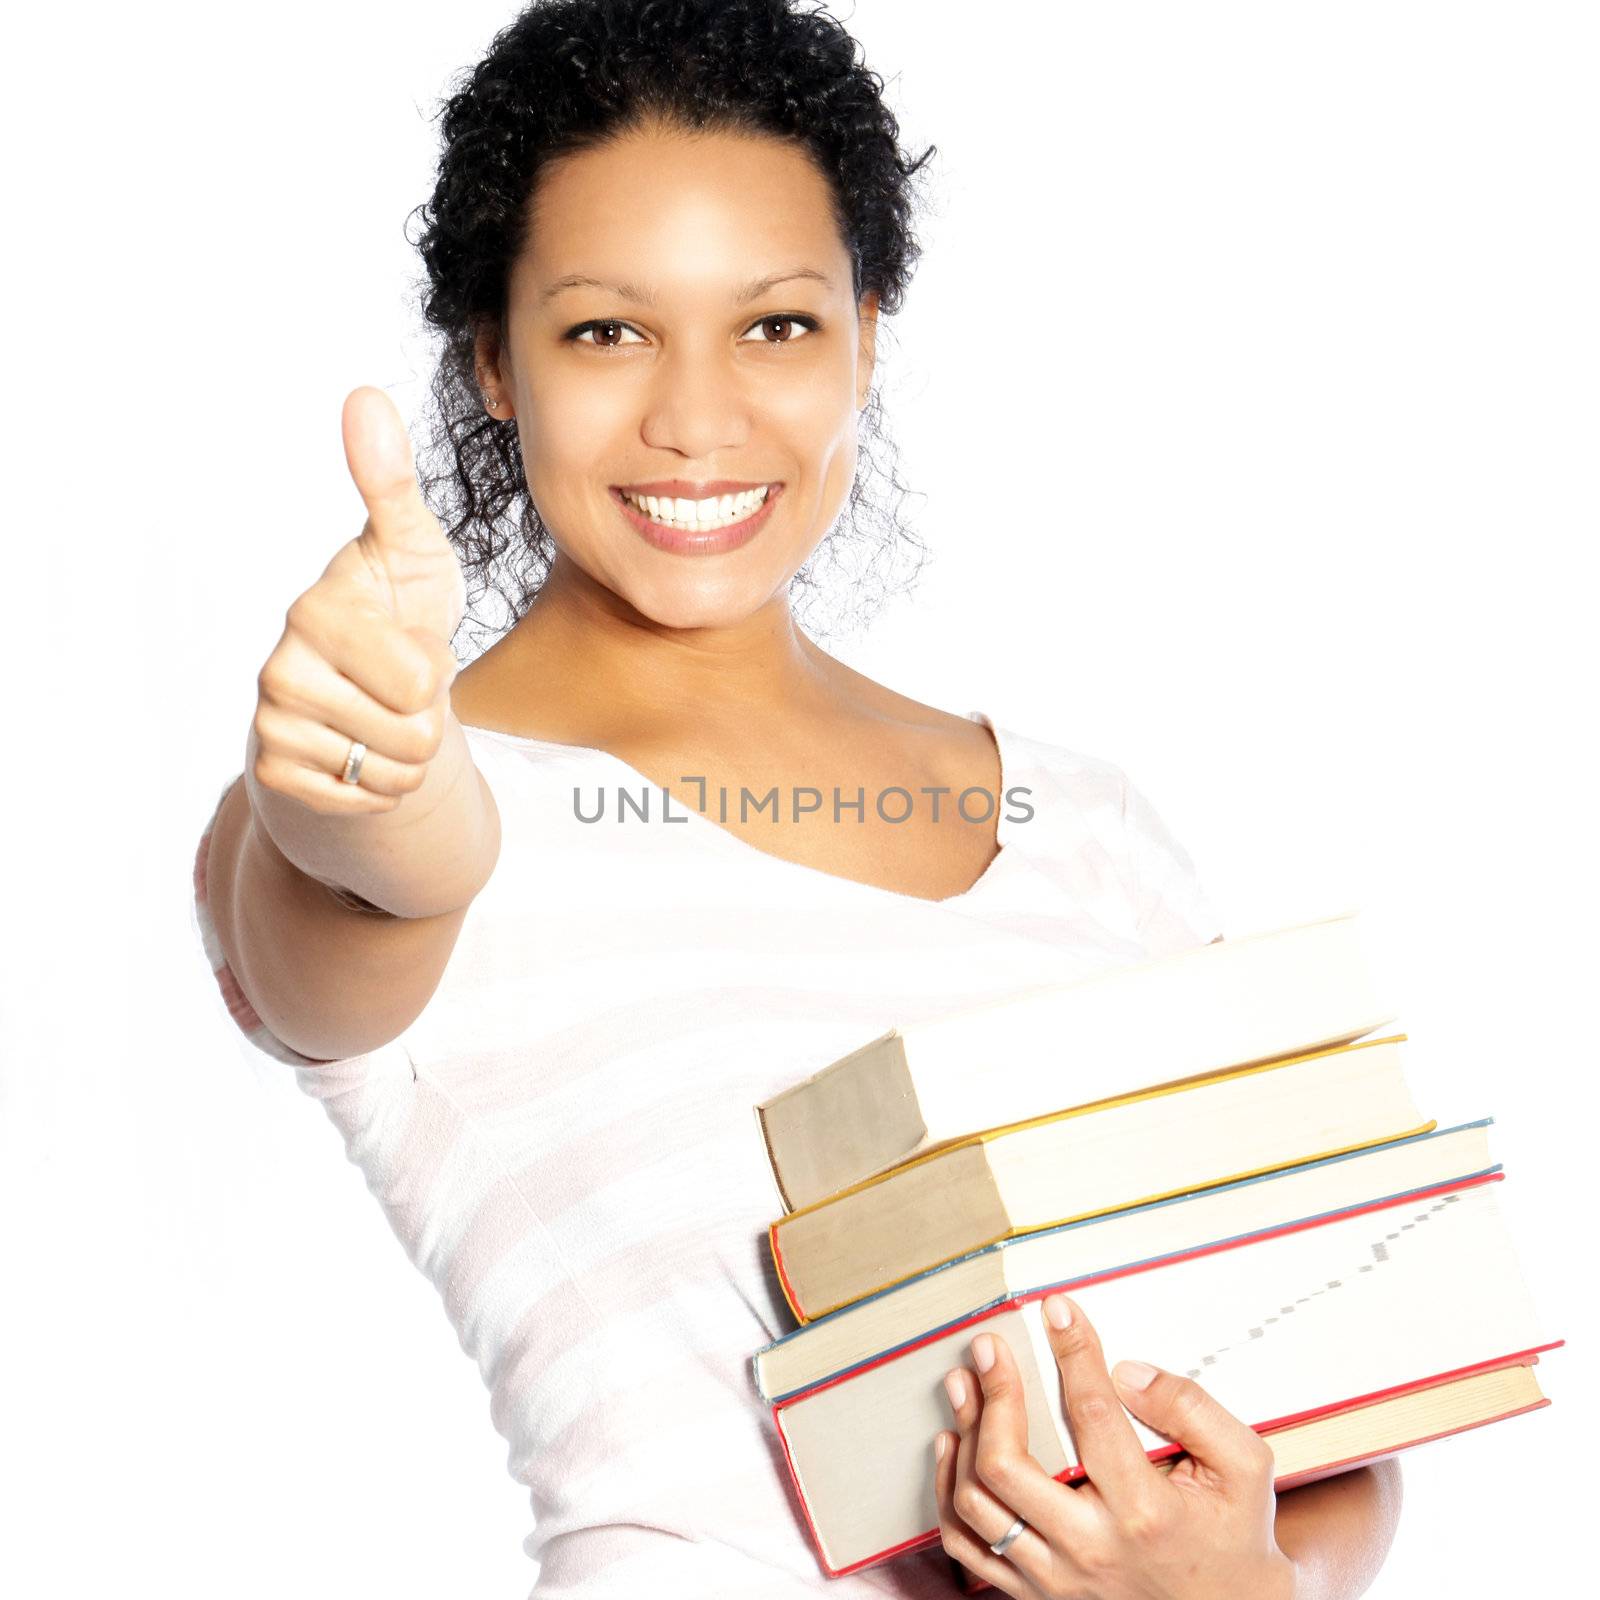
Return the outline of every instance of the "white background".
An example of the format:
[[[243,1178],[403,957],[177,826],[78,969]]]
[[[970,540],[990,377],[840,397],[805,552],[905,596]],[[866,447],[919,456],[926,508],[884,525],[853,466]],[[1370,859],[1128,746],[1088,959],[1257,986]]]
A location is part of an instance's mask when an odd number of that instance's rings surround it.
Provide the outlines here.
[[[1375,1595],[1540,1593],[1588,1566],[1593,1249],[1577,1179],[1594,1159],[1594,570],[1598,327],[1596,12],[1584,4],[957,5],[863,0],[847,18],[889,86],[911,147],[938,142],[925,259],[883,358],[886,404],[934,559],[913,596],[838,653],[908,694],[1122,763],[1191,851],[1233,935],[1360,906],[1402,1003],[1413,1089],[1442,1126],[1492,1113],[1506,1208],[1555,1351],[1538,1368],[1552,1408],[1410,1456],[1402,1527]],[[406,297],[418,265],[401,225],[431,188],[436,99],[514,12],[508,3],[387,4],[77,6],[8,51],[6,677],[10,708],[0,1204],[5,1230],[0,1588],[38,1600],[146,1586],[170,1596],[522,1596],[528,1517],[476,1373],[317,1109],[281,1067],[243,1052],[214,996],[189,920],[189,870],[200,825],[241,760],[258,670],[288,606],[361,522],[339,442],[340,403],[357,383],[382,384],[415,417],[428,357]]]

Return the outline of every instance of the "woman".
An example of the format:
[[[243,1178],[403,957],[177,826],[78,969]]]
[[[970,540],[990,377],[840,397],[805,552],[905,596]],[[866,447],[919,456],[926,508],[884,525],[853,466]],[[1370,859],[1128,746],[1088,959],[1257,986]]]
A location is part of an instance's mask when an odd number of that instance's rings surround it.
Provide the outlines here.
[[[377,389],[347,399],[343,440],[368,521],[288,610],[284,635],[262,669],[243,776],[225,791],[195,863],[202,931],[235,1019],[322,1101],[483,1373],[514,1474],[531,1489],[539,1596],[948,1594],[952,1569],[936,1550],[830,1583],[818,1569],[749,1375],[749,1355],[789,1325],[762,1238],[777,1201],[749,1107],[888,1025],[1205,941],[1217,930],[1188,858],[1116,766],[912,700],[847,668],[800,631],[789,594],[858,484],[857,421],[870,404],[879,314],[897,309],[915,259],[907,162],[876,79],[836,21],[777,0],[565,0],[530,7],[496,42],[447,107],[439,182],[425,215],[426,315],[443,336],[436,439],[451,463],[424,498],[397,413]],[[1057,1336],[1094,1487],[1041,1484],[1013,1405],[1014,1369],[1001,1341],[977,1342],[928,1495],[948,1552],[1008,1593],[1113,1597],[1334,1596],[1362,1591],[1392,1536],[1394,1470],[1356,1472],[1275,1500],[1251,1429],[1170,1373],[1116,1388],[1081,1312]],[[458,675],[451,645],[468,600],[463,569],[510,600],[515,624]],[[1145,1459],[1117,1402],[1181,1431],[1195,1459],[1167,1479]]]

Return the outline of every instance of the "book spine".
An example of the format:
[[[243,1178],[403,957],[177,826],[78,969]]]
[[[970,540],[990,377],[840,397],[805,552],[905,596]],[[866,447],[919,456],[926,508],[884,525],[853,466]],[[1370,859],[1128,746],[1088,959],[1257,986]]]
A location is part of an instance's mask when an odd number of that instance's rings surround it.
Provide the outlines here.
[[[789,1279],[780,1242],[779,1222],[775,1221],[769,1226],[768,1235],[770,1253],[783,1295],[796,1321],[802,1324],[815,1320],[802,1312],[797,1295]]]

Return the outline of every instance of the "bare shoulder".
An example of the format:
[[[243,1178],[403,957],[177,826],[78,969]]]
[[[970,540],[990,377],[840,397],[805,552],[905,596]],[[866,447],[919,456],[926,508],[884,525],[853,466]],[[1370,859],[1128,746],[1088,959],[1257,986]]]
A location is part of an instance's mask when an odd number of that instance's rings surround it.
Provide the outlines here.
[[[883,722],[885,735],[902,744],[908,754],[960,781],[994,788],[998,777],[999,760],[995,740],[986,727],[965,715],[922,702],[847,668],[859,700],[874,719]]]
[[[819,652],[836,679],[835,687],[841,696],[848,696],[870,714],[923,732],[940,733],[953,738],[964,737],[964,732],[976,729],[981,736],[985,730],[964,716],[920,701],[853,669],[836,658]]]

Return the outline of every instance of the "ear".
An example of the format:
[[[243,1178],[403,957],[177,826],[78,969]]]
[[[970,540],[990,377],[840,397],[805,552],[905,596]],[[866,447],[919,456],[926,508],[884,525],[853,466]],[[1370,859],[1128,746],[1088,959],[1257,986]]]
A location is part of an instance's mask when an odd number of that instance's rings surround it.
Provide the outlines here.
[[[514,414],[509,368],[498,322],[485,318],[479,322],[474,335],[474,373],[487,408],[494,417],[505,419]]]
[[[857,410],[863,408],[867,401],[875,368],[879,297],[875,290],[863,297],[858,308],[858,325],[859,335],[856,398]]]

